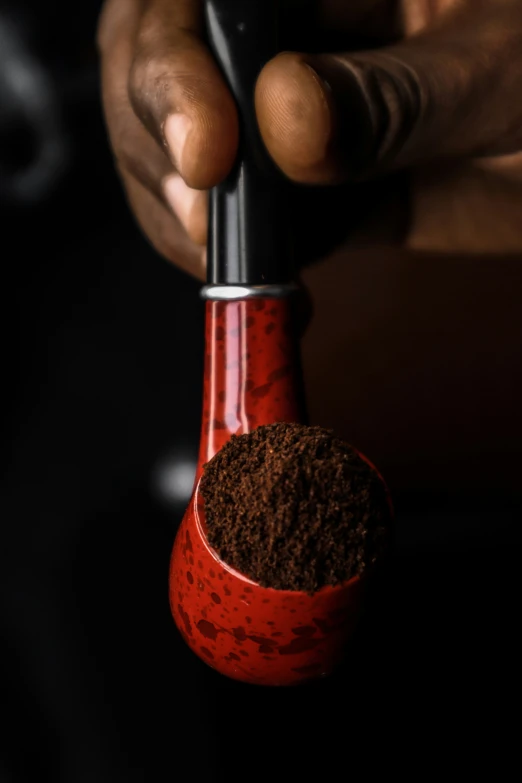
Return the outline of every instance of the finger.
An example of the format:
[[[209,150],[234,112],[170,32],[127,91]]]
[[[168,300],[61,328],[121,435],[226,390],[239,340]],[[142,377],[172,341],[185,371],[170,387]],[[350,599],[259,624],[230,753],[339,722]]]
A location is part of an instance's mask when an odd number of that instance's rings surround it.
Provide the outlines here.
[[[163,205],[139,182],[131,175],[127,173],[122,176],[130,206],[142,231],[158,253],[184,271],[204,282],[206,274],[206,250],[192,241],[187,235],[177,218]]]
[[[208,192],[189,188],[179,174],[172,174],[164,179],[163,188],[166,200],[184,227],[192,241],[202,246],[206,245],[207,237]]]
[[[108,53],[102,57],[102,95],[109,136],[119,172],[126,184],[130,175],[175,213],[191,239],[198,244],[204,245],[206,241],[206,194],[189,188],[175,172],[172,163],[135,115],[129,101],[127,88],[128,76],[133,57],[135,37],[139,26],[139,17],[137,13],[120,16],[121,7],[131,6],[118,0],[111,0],[105,11],[105,17],[99,28],[104,39],[101,49]]]
[[[141,120],[161,145],[165,145],[175,166],[189,186],[200,189],[212,187],[224,178],[232,167],[237,152],[238,136],[238,123],[235,105],[217,65],[201,39],[203,32],[203,23],[200,3],[193,0],[150,0],[141,21],[137,39],[137,52],[132,65],[129,90],[132,104]]]
[[[269,63],[261,73],[256,90],[256,107],[260,128],[267,147],[279,167],[291,178],[300,182],[323,183],[368,177],[435,157],[474,156],[502,154],[522,149],[522,104],[518,98],[522,92],[522,10],[519,2],[506,0],[492,12],[463,3],[436,28],[389,47],[374,51],[353,54],[327,55],[281,54]]]
[[[98,39],[101,52],[101,67],[102,99],[109,138],[118,168],[128,172],[138,179],[159,198],[163,198],[161,183],[173,170],[173,165],[165,154],[152,139],[134,113],[130,104],[128,94],[128,77],[134,54],[135,43],[139,28],[140,18],[139,12],[141,4],[135,0],[112,0],[106,4],[100,23]]]

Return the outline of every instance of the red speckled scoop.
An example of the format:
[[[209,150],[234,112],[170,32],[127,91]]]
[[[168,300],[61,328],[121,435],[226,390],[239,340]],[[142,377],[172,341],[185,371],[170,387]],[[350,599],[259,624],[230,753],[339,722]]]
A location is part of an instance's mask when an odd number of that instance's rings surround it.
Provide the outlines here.
[[[170,567],[170,605],[175,622],[188,645],[203,660],[221,673],[238,680],[265,685],[288,685],[328,674],[336,665],[355,626],[360,611],[363,585],[358,576],[343,585],[324,588],[312,596],[296,591],[281,591],[261,587],[222,562],[206,541],[203,499],[196,489],[203,467],[233,434],[245,433],[258,426],[283,421],[303,421],[304,413],[297,343],[292,331],[292,298],[251,299],[207,302],[203,418],[200,453],[196,479],[196,488],[175,540]]]

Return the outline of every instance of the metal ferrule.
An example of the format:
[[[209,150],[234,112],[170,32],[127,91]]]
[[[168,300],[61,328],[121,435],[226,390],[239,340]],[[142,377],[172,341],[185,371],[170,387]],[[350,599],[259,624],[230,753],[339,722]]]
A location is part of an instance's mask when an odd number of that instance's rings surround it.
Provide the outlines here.
[[[207,285],[202,288],[199,295],[206,300],[230,301],[234,300],[254,298],[280,298],[288,296],[297,291],[297,286],[293,283],[289,284],[257,285],[255,286],[239,285]]]

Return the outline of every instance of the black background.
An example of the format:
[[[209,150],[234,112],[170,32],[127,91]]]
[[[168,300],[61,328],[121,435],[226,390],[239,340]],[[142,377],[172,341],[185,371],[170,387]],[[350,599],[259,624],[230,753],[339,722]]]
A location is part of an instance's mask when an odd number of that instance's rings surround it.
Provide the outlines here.
[[[385,579],[342,671],[329,681],[299,689],[273,690],[232,684],[210,670],[186,649],[171,620],[166,591],[170,548],[187,498],[168,503],[157,490],[157,467],[173,450],[193,461],[198,439],[202,348],[202,312],[197,284],[156,256],[135,227],[113,169],[100,110],[94,33],[100,3],[53,1],[42,11],[38,3],[2,4],[0,19],[14,20],[31,53],[47,73],[57,97],[68,161],[36,201],[1,196],[0,215],[2,238],[3,429],[0,510],[0,631],[1,637],[0,782],[165,781],[190,775],[195,780],[372,777],[378,773],[409,774],[422,781],[439,766],[448,773],[468,775],[492,761],[499,780],[512,752],[518,699],[515,684],[517,623],[515,532],[519,517],[519,500],[505,497],[446,499],[417,493],[400,499],[396,548]],[[0,151],[3,173],[23,167],[32,140],[22,120],[19,127],[2,128]]]

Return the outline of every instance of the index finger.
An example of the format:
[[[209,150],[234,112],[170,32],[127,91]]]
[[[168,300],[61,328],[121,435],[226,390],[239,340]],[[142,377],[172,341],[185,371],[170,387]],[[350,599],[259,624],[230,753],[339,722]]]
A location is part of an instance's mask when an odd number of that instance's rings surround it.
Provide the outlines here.
[[[148,0],[140,23],[136,44],[136,52],[130,75],[129,92],[134,109],[141,120],[158,142],[166,147],[176,167],[187,183],[194,188],[210,188],[224,178],[232,167],[237,152],[238,138],[238,122],[235,104],[222,75],[203,39],[204,31],[201,0]]]

